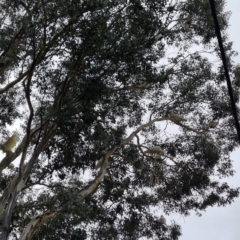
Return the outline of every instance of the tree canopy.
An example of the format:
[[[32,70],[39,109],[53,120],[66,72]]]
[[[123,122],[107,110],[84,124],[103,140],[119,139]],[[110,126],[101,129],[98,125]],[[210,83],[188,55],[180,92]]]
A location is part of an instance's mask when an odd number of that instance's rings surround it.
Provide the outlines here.
[[[239,189],[231,187],[221,179],[234,175],[230,154],[238,144],[231,108],[209,3],[207,0],[130,0],[126,1],[96,0],[41,0],[37,1],[3,0],[0,5],[1,36],[0,41],[0,133],[3,152],[13,131],[17,129],[19,141],[13,151],[7,151],[0,163],[1,177],[0,181],[1,195],[0,205],[1,227],[1,239],[41,240],[66,239],[147,239],[178,240],[182,230],[174,220],[165,222],[161,216],[177,213],[187,216],[193,209],[197,214],[214,205],[223,206],[232,202],[239,194]],[[227,35],[229,12],[225,12],[225,0],[216,0],[216,6],[234,92],[235,102],[239,103],[240,69],[233,61],[235,54]]]

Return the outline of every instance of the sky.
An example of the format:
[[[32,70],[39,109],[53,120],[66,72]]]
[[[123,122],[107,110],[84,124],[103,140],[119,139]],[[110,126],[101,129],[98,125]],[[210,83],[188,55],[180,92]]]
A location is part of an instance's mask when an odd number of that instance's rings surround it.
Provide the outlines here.
[[[240,197],[232,204],[225,207],[215,207],[209,208],[204,212],[202,212],[202,216],[198,217],[194,212],[188,217],[183,217],[179,215],[174,215],[174,219],[177,223],[181,225],[183,234],[180,238],[180,240],[215,240],[213,239],[222,240],[240,240]],[[226,0],[227,3],[226,10],[232,12],[230,19],[230,26],[228,30],[229,38],[233,43],[233,49],[240,54],[240,30],[239,26],[240,20],[240,0]],[[236,172],[234,177],[225,180],[232,187],[240,187],[240,148],[233,152],[231,156],[233,160],[233,167]],[[235,62],[240,64],[240,55],[235,58]]]

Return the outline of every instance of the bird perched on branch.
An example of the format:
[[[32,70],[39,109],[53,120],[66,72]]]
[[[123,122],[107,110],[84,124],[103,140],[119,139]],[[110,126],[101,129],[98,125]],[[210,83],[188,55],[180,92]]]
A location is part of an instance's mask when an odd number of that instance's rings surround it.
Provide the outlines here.
[[[169,117],[176,121],[177,122],[187,121],[188,120],[179,115],[174,113],[172,110],[169,115]]]
[[[12,150],[15,146],[18,140],[18,135],[19,134],[15,133],[5,142],[6,143],[0,144],[0,149],[8,155],[13,154]]]
[[[145,151],[144,152],[144,153],[155,154],[164,155],[164,150],[159,146],[155,146],[150,148],[149,148]]]
[[[164,216],[162,214],[159,220],[161,222],[159,223],[166,224],[166,220]]]
[[[102,157],[96,164],[95,166],[95,170],[98,170],[96,169],[101,168],[102,165],[104,160]]]
[[[210,129],[211,128],[215,128],[218,124],[218,122],[214,121],[209,121],[208,125]]]
[[[192,20],[193,19],[189,18],[184,22],[183,28],[185,31],[189,30],[190,26],[191,26]]]
[[[166,68],[166,74],[168,74],[169,75],[174,73],[174,69],[173,66],[170,66]]]

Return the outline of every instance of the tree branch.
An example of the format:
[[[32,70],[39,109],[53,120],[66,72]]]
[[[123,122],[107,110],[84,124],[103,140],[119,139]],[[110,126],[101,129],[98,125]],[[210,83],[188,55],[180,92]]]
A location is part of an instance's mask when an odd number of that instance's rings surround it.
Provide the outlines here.
[[[41,226],[50,219],[54,218],[58,213],[58,210],[54,212],[46,212],[41,215],[34,218],[30,221],[20,237],[19,240],[30,240]]]

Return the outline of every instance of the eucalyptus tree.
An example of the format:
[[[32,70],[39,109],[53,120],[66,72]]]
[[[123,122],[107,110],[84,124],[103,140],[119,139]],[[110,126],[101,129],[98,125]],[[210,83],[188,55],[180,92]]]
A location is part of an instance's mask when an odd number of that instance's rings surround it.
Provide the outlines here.
[[[237,138],[222,66],[209,4],[206,0],[171,1],[163,0],[131,0],[127,1],[87,0],[68,0],[10,1],[2,0],[0,8],[1,37],[0,42],[0,94],[1,108],[0,121],[2,142],[6,142],[17,123],[19,140],[13,152],[3,156],[0,163],[2,196],[0,201],[1,239],[178,239],[181,234],[181,228],[174,220],[163,217],[172,213],[188,215],[192,209],[199,214],[209,206],[230,204],[238,195],[239,189],[230,187],[220,179],[234,175],[230,154],[237,145]],[[235,102],[239,100],[239,78],[238,69],[232,59],[235,54],[226,33],[229,15],[225,10],[225,1],[217,0],[216,5],[230,72],[233,80]],[[215,127],[210,127],[209,122],[216,123]]]

